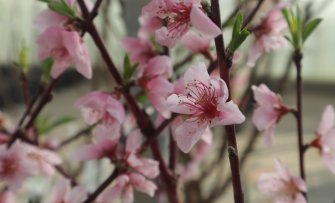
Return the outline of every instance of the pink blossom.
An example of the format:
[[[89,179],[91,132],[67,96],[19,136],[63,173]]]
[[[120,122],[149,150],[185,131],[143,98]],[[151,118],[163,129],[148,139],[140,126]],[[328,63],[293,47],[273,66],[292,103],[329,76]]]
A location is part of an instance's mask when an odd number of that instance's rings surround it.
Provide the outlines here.
[[[74,159],[83,161],[90,160],[98,159],[106,157],[111,159],[115,159],[119,157],[119,152],[120,148],[118,146],[120,135],[120,133],[111,128],[102,125],[98,125],[100,126],[97,126],[94,132],[93,131],[94,135],[95,142],[92,144],[88,144],[79,146],[76,150],[73,155]]]
[[[170,118],[171,114],[171,112],[168,108],[168,106],[166,102],[167,97],[172,94],[174,89],[174,85],[167,80],[166,78],[162,77],[157,77],[147,82],[147,87],[148,97],[152,104],[157,110],[164,118]]]
[[[85,77],[89,79],[92,77],[92,71],[90,58],[87,50],[83,43],[82,39],[78,32],[65,29],[61,27],[49,27],[40,35],[37,41],[39,48],[39,58],[42,60],[46,59],[50,57],[54,59],[54,61],[51,72],[51,77],[55,78],[59,77],[72,63],[76,66],[76,70]]]
[[[168,97],[167,102],[171,111],[177,113],[187,115],[188,117],[175,131],[176,136],[176,141],[179,147],[183,152],[188,153],[196,142],[201,138],[207,127],[212,127],[218,125],[225,125],[238,124],[243,122],[245,118],[238,108],[236,104],[232,101],[227,102],[228,96],[228,89],[224,81],[217,77],[210,77],[207,71],[205,63],[198,63],[198,64],[191,66],[186,72],[184,76],[184,81],[186,87],[184,93],[178,95],[174,94]]]
[[[65,16],[63,16],[51,10],[47,9],[45,10],[44,10],[37,15],[33,21],[34,26],[36,27],[38,31],[42,33],[43,32],[48,28],[51,27],[55,27],[59,26],[60,27],[64,27],[65,25],[69,20],[69,18]]]
[[[6,190],[0,193],[0,203],[16,203],[17,201],[15,199],[15,195],[12,191],[8,190]]]
[[[98,203],[105,203],[114,202],[118,199],[121,199],[123,203],[130,203],[134,202],[134,198],[133,189],[134,188],[139,191],[147,194],[151,197],[153,197],[155,192],[157,189],[157,187],[153,182],[149,181],[143,176],[139,174],[135,173],[125,173],[127,174],[119,175],[115,180],[115,185],[108,190],[101,194],[98,199]]]
[[[185,1],[169,0],[164,1],[160,0],[153,0],[143,8],[142,13],[143,13],[152,17],[158,17],[162,19],[167,19],[167,26],[162,27],[156,31],[156,40],[161,44],[169,47],[173,47],[180,38],[188,31],[191,26],[194,26],[198,30],[204,34],[211,36],[213,38],[221,34],[221,29],[216,26],[209,18],[204,12],[201,8],[200,2],[196,0],[183,0]]]
[[[143,136],[140,131],[141,130],[137,129],[130,133],[128,136],[126,144],[126,160],[128,165],[133,168],[137,171],[149,178],[154,178],[158,176],[159,174],[158,162],[154,160],[147,158],[142,157],[138,154],[138,150],[139,150],[143,142]]]
[[[64,179],[57,182],[55,187],[52,193],[52,199],[48,202],[55,203],[82,203],[87,197],[87,193],[85,189],[81,186],[77,186],[73,188],[71,188],[70,181]]]
[[[276,203],[305,203],[307,202],[303,195],[303,192],[307,192],[307,188],[305,183],[302,178],[292,175],[286,167],[282,165],[281,161],[276,160],[276,173],[265,173],[260,176],[258,183],[258,187],[261,192],[266,195],[273,198]]]
[[[39,149],[33,146],[26,146],[28,147],[27,158],[34,162],[35,164],[36,162],[36,168],[43,174],[47,176],[52,176],[55,172],[54,166],[57,165],[61,164],[62,160],[60,156],[53,152],[48,150]]]
[[[8,186],[10,190],[18,190],[21,185],[25,179],[31,176],[36,174],[35,168],[32,162],[27,159],[27,155],[28,149],[26,145],[18,141],[16,141],[8,150],[6,145],[0,145],[0,181],[4,182]]]
[[[289,112],[290,112],[290,108],[283,103],[280,96],[271,91],[266,85],[262,84],[258,86],[252,86],[252,91],[253,89],[255,99],[257,103],[256,108],[254,111],[252,118],[252,122],[256,125],[257,129],[261,131],[265,130],[265,144],[270,145],[272,144],[273,132],[276,125],[282,117]]]
[[[281,48],[286,44],[286,40],[284,36],[284,32],[287,26],[287,24],[281,12],[281,10],[288,5],[285,3],[279,3],[265,16],[263,21],[254,29],[255,37],[256,37],[252,46],[249,52],[248,60],[247,65],[251,67],[255,66],[255,63],[260,56],[273,50],[273,51],[277,50]]]
[[[328,167],[331,172],[335,174],[335,126],[334,122],[335,122],[334,108],[330,105],[328,105],[323,112],[319,126],[316,132],[316,139],[312,141],[310,145],[319,149],[321,157],[326,166]]]
[[[172,63],[170,57],[166,56],[155,56],[149,60],[147,64],[139,66],[139,69],[137,77],[138,77],[138,84],[144,88],[147,88],[147,83],[154,78],[162,76],[166,78],[170,78],[172,75]]]
[[[206,35],[202,35],[191,31],[188,31],[181,39],[181,44],[185,47],[191,51],[195,53],[207,53],[210,47],[210,43],[212,39],[212,38]]]
[[[155,32],[155,30],[159,29],[162,25],[163,24],[162,19],[161,19],[158,17],[152,17],[148,15],[141,15],[139,18],[140,28],[138,33],[138,37],[142,39],[150,39],[151,35]]]
[[[156,55],[154,48],[151,44],[147,39],[136,38],[130,37],[126,37],[122,39],[122,44],[125,50],[129,53],[131,62],[134,63],[140,62],[138,63],[143,64],[144,64],[148,62],[149,60],[150,59]]]
[[[125,115],[125,111],[122,103],[111,94],[106,93],[97,91],[93,91],[81,97],[75,102],[74,106],[80,109],[82,114],[83,119],[89,124],[93,124],[101,121],[107,126],[113,126],[117,129],[120,129],[120,124],[124,121]]]

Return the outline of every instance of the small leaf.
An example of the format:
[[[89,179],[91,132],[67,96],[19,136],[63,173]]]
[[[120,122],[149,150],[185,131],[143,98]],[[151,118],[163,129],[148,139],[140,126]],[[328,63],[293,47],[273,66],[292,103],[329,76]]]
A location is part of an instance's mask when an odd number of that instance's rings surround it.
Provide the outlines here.
[[[44,81],[49,81],[50,79],[50,74],[54,61],[52,58],[49,58],[45,59],[42,63],[42,71],[43,73],[42,76],[43,74],[42,79]]]
[[[77,17],[75,11],[70,7],[69,6],[64,0],[59,1],[51,0],[51,1],[49,0],[48,5],[49,8],[54,11],[64,16],[66,16],[73,19]]]
[[[320,23],[321,23],[322,19],[318,18],[313,20],[309,22],[308,22],[304,29],[303,34],[303,41],[306,41],[307,39],[313,31],[317,28]]]
[[[70,117],[68,116],[62,117],[51,122],[50,120],[51,120],[49,115],[45,116],[39,116],[37,119],[36,125],[39,133],[41,135],[46,134],[57,127],[59,127],[65,124],[67,124],[75,120],[75,118],[74,117]]]
[[[140,94],[136,97],[136,99],[139,103],[143,104],[148,101],[148,96],[144,93]]]
[[[243,22],[243,16],[240,12],[236,18],[233,29],[232,38],[230,43],[228,47],[228,51],[232,53],[234,53],[245,40],[248,36],[251,33],[246,29],[248,28],[244,28],[242,31],[241,29]]]
[[[29,48],[25,47],[23,47],[19,54],[19,67],[20,67],[22,72],[27,73],[29,68]]]
[[[123,77],[125,81],[127,81],[132,77],[136,70],[138,65],[140,64],[137,63],[133,65],[132,65],[130,61],[129,56],[127,53],[124,58],[124,68]]]

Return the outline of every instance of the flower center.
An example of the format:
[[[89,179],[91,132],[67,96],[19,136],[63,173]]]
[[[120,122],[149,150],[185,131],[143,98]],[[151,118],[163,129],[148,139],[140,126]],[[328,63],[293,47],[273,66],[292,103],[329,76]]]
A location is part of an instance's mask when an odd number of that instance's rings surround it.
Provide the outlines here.
[[[0,172],[1,176],[9,176],[13,174],[16,168],[16,164],[14,160],[10,158],[5,158],[1,160],[2,164],[1,163],[2,167]]]
[[[186,5],[182,2],[181,2],[174,4],[170,11],[172,14],[172,16],[168,18],[168,23],[167,28],[171,37],[179,37],[183,35],[188,29],[190,25],[190,14],[192,7],[190,3],[190,5]]]
[[[215,90],[211,83],[209,86],[199,81],[194,80],[194,82],[187,84],[186,89],[188,90],[187,99],[188,101],[184,102],[184,105],[186,105],[196,111],[193,115],[196,119],[202,122],[202,121],[207,120],[211,123],[212,119],[218,116],[217,103],[218,96],[215,94]]]

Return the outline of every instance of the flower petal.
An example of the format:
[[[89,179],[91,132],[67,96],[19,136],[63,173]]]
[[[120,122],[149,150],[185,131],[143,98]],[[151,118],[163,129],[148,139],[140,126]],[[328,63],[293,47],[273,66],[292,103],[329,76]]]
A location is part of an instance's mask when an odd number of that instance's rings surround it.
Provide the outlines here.
[[[192,8],[190,15],[190,20],[194,27],[203,33],[208,35],[212,37],[215,37],[221,34],[222,32],[220,28],[216,25],[213,22],[197,5],[193,5]]]

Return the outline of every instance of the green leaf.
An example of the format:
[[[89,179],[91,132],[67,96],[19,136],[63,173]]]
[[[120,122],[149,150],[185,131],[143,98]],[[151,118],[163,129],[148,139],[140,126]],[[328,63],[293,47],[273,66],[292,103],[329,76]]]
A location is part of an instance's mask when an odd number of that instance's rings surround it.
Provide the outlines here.
[[[125,81],[128,81],[133,75],[137,69],[138,65],[138,63],[137,63],[133,65],[132,65],[130,61],[129,56],[127,53],[124,58],[124,65],[123,69],[124,67],[123,77]]]
[[[46,134],[57,127],[59,127],[65,124],[67,124],[75,120],[75,118],[74,117],[66,116],[59,118],[53,121],[52,122],[49,115],[45,115],[47,116],[39,116],[36,123],[39,134],[44,135],[42,134]]]
[[[45,59],[42,63],[42,72],[43,72],[42,76],[42,80],[45,81],[49,81],[50,79],[50,75],[51,69],[53,65],[54,61],[52,58],[49,58]]]
[[[322,19],[318,18],[313,20],[309,22],[308,22],[303,31],[303,41],[306,41],[307,39],[313,31],[317,28],[320,23],[321,23]]]
[[[148,96],[144,93],[141,94],[136,97],[136,99],[139,103],[143,104],[148,101]]]
[[[64,16],[66,16],[73,19],[77,17],[75,12],[64,0],[58,1],[53,0],[49,0],[48,5],[49,8],[54,11]]]
[[[20,52],[19,55],[19,67],[20,67],[22,72],[27,73],[29,68],[29,48],[25,47],[23,47]]]
[[[228,50],[229,52],[234,53],[245,40],[248,36],[251,33],[246,29],[248,28],[241,29],[243,22],[243,16],[240,12],[236,17],[233,29],[231,42],[229,43]]]

